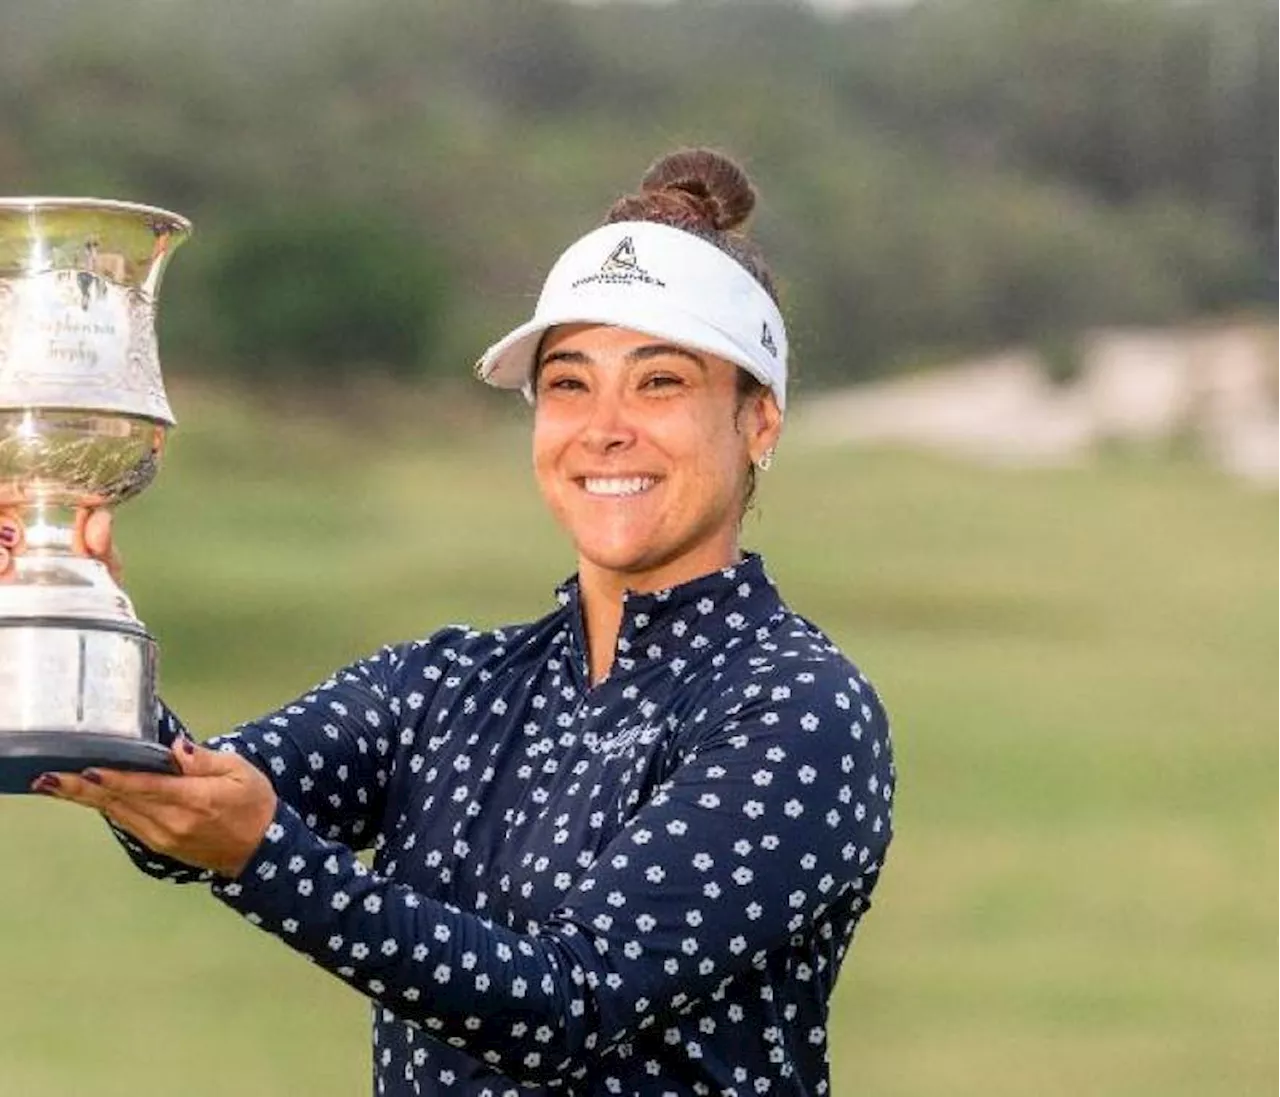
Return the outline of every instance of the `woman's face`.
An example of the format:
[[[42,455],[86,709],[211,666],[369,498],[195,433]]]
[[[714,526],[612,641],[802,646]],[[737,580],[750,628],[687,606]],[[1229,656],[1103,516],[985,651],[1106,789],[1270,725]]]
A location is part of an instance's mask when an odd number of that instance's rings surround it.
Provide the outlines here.
[[[533,451],[536,479],[553,513],[574,539],[581,570],[611,573],[632,590],[656,590],[728,565],[738,557],[737,539],[749,464],[776,443],[782,420],[771,392],[739,397],[737,366],[713,355],[688,350],[655,337],[616,327],[581,324],[556,327],[542,341],[537,378]]]

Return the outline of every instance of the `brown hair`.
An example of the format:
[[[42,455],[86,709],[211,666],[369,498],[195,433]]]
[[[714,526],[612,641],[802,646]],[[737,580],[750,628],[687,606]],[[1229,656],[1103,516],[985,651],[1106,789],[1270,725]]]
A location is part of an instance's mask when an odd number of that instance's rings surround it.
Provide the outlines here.
[[[626,220],[656,222],[686,231],[710,242],[743,266],[778,304],[778,295],[770,271],[759,248],[740,229],[756,206],[757,194],[743,168],[725,154],[704,148],[685,148],[667,155],[652,163],[641,179],[639,192],[619,198],[609,209],[604,224]]]

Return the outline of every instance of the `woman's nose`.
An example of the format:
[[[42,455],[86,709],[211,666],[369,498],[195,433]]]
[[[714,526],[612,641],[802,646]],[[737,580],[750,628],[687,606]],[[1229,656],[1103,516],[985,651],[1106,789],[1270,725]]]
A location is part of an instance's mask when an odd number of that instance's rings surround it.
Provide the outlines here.
[[[582,440],[587,447],[597,452],[611,452],[628,446],[635,440],[635,431],[625,402],[617,396],[603,392],[597,395],[583,431]]]

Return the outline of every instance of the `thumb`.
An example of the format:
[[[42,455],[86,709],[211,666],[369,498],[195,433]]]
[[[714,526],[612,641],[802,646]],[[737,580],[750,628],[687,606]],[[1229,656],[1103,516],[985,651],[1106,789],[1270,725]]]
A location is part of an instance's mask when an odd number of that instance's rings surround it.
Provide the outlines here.
[[[194,742],[183,735],[175,736],[170,748],[182,776],[197,777],[227,776],[235,770],[237,758],[232,754],[210,749]]]
[[[112,530],[112,513],[109,509],[99,508],[91,510],[81,509],[77,514],[77,548],[105,564],[112,578],[119,582],[123,579],[123,564],[114,544]]]
[[[85,552],[99,558],[104,558],[110,554],[113,548],[112,533],[112,516],[110,511],[103,509],[95,509],[84,514],[83,519],[82,532]]]

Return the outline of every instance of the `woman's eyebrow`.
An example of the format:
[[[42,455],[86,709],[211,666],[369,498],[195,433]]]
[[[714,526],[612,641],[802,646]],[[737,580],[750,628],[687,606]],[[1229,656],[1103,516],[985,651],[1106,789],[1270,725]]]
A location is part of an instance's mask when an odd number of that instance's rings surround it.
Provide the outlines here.
[[[635,348],[628,352],[625,357],[630,361],[642,361],[654,358],[674,355],[686,358],[698,366],[702,371],[706,373],[706,364],[700,356],[683,347],[673,344],[658,343],[648,344]]]
[[[587,364],[591,362],[591,358],[582,351],[565,349],[548,352],[539,362],[539,369],[553,362],[566,362],[574,364]]]

